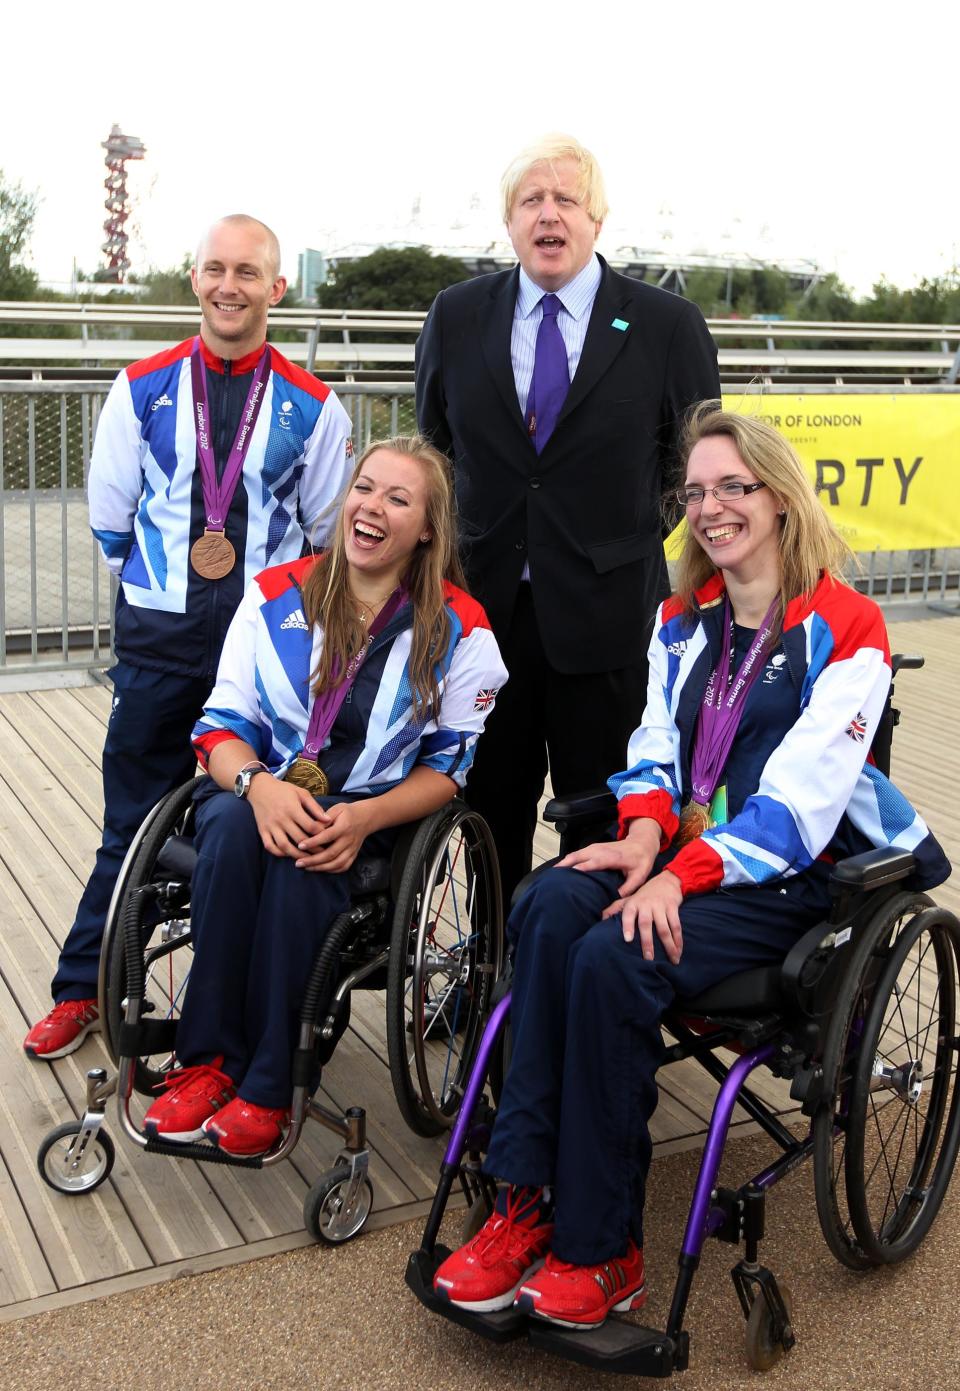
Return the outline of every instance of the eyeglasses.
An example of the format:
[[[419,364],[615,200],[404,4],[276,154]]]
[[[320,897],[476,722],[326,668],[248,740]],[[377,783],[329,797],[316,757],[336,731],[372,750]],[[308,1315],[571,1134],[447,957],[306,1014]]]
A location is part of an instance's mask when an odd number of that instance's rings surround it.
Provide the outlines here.
[[[737,500],[768,485],[761,481],[746,484],[739,481],[729,481],[708,489],[696,486],[678,489],[675,496],[682,506],[687,507],[702,504],[706,493],[711,493],[718,501],[730,501]]]

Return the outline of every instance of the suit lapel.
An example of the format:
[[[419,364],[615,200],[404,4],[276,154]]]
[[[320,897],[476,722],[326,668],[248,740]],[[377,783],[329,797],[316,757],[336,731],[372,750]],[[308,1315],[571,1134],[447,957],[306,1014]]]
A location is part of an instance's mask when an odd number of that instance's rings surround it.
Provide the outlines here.
[[[563,408],[558,418],[558,428],[564,420],[584,399],[606,372],[627,341],[631,331],[629,320],[622,312],[630,297],[618,290],[608,265],[601,256],[602,276],[591,313],[586,336],[580,359]],[[626,327],[614,327],[615,319]]]
[[[528,439],[518,399],[512,364],[511,349],[512,328],[519,278],[519,266],[503,278],[498,286],[493,288],[489,297],[481,303],[476,316],[482,352],[489,372],[523,438]]]

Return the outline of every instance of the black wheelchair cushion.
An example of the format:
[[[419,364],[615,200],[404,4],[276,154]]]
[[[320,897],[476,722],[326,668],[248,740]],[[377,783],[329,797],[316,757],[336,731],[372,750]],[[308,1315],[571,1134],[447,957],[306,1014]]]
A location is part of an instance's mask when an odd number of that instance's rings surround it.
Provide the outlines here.
[[[173,834],[165,841],[158,854],[155,862],[154,875],[159,872],[174,879],[190,880],[196,863],[197,852],[192,838]]]
[[[678,1013],[695,1015],[726,1014],[750,1014],[778,1008],[783,1002],[782,983],[782,965],[758,967],[729,976],[696,996],[676,1000],[673,1007]]]

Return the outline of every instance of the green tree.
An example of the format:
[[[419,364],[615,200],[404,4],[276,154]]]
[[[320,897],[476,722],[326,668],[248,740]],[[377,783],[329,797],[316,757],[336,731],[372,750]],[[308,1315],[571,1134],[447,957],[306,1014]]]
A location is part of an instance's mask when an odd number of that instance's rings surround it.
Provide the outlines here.
[[[432,254],[425,246],[399,249],[380,248],[367,256],[337,264],[334,268],[329,282],[317,289],[317,304],[325,308],[402,310],[427,310],[440,289],[469,278],[469,273],[462,261],[454,257]]]
[[[818,280],[800,299],[796,308],[796,318],[817,321],[850,321],[858,316],[860,306],[847,286],[835,274],[830,273]]]
[[[25,190],[21,184],[8,181],[0,169],[0,299],[17,300],[34,298],[38,284],[37,274],[24,265],[21,259],[29,242],[38,206],[37,194]]]

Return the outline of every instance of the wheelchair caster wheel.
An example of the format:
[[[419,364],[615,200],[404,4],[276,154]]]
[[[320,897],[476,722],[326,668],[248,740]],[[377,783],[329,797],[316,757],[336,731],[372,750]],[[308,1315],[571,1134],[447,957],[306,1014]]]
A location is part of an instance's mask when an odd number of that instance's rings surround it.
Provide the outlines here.
[[[43,1181],[60,1193],[75,1195],[90,1192],[100,1186],[109,1176],[115,1160],[115,1149],[109,1134],[100,1128],[92,1133],[78,1121],[66,1122],[48,1134],[39,1147],[37,1158],[38,1169]]]
[[[309,1189],[304,1201],[303,1213],[306,1230],[320,1243],[335,1245],[342,1244],[359,1234],[366,1222],[373,1205],[373,1190],[369,1179],[365,1176],[359,1178],[351,1194],[351,1170],[349,1165],[343,1164],[326,1173]]]
[[[745,1336],[745,1348],[748,1364],[755,1371],[768,1371],[784,1355],[785,1349],[780,1339],[775,1336],[772,1316],[762,1292],[758,1289],[747,1320]],[[780,1286],[780,1295],[790,1324],[792,1324],[792,1298],[789,1289]]]

